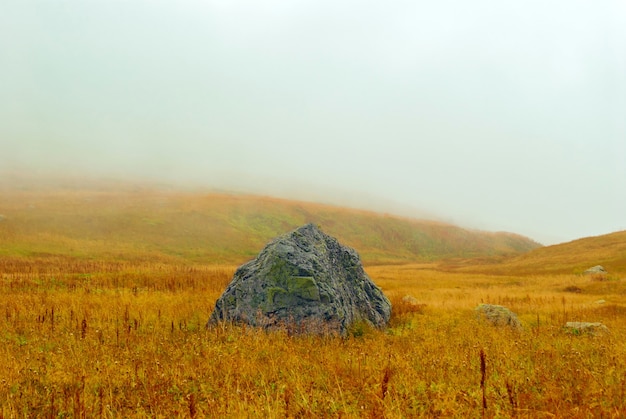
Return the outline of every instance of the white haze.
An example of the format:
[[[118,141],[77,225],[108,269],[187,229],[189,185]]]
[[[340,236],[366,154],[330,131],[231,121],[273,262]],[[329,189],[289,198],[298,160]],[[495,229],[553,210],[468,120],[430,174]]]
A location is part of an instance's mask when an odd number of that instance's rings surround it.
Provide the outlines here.
[[[71,173],[77,176],[107,176],[245,191],[337,203],[422,217],[430,214],[467,227],[513,231],[548,244],[626,229],[626,5],[621,1],[393,1],[387,2],[308,0],[284,1],[100,0],[6,1],[0,8],[0,172]]]

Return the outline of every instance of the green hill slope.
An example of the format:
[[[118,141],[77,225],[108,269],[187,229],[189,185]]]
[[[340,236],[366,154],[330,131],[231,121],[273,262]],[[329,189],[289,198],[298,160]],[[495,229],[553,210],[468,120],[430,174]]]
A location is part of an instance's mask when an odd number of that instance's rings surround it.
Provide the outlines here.
[[[187,261],[195,263],[240,263],[255,256],[270,239],[308,222],[317,223],[328,233],[356,249],[367,264],[434,260],[451,257],[468,257],[516,254],[536,248],[538,244],[527,238],[514,234],[471,231],[455,226],[437,222],[412,220],[370,212],[323,205],[262,197],[225,194],[205,194],[135,188],[72,188],[58,189],[30,188],[12,189],[5,186],[0,197],[0,256],[48,256],[52,255],[109,260],[133,260],[151,258],[156,261]]]

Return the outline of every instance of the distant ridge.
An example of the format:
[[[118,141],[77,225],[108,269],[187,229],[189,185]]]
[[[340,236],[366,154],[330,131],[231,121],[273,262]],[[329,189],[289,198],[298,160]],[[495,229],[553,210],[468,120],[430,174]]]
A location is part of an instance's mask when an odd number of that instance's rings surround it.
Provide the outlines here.
[[[152,258],[156,261],[187,261],[191,263],[240,263],[255,256],[270,239],[309,222],[317,223],[322,229],[358,251],[366,264],[397,263],[438,260],[453,257],[481,257],[519,254],[540,247],[538,243],[517,234],[475,231],[440,222],[417,220],[355,209],[266,197],[220,193],[199,193],[139,187],[102,187],[92,184],[88,187],[44,188],[28,187],[12,188],[5,184],[0,199],[0,213],[4,217],[0,224],[0,256],[56,256],[124,260]]]
[[[544,274],[578,274],[595,265],[601,265],[607,269],[609,273],[626,272],[626,230],[608,234],[578,239],[570,242],[549,246],[534,249],[524,254],[489,260],[484,260],[482,264],[475,260],[443,263],[442,267],[454,270],[500,274],[521,274],[525,275]]]

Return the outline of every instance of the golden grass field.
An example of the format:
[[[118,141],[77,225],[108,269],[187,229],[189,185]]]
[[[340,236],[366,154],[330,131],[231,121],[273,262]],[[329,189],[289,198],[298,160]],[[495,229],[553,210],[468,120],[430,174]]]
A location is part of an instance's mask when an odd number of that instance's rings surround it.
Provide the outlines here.
[[[348,338],[297,336],[225,324],[206,330],[205,325],[217,299],[231,279],[237,264],[208,260],[199,263],[197,254],[174,256],[155,252],[151,237],[146,238],[144,259],[134,246],[132,258],[114,257],[122,249],[113,235],[91,238],[92,246],[53,254],[54,242],[72,247],[60,233],[41,233],[38,251],[30,252],[19,230],[5,228],[0,260],[0,418],[59,417],[221,417],[314,418],[490,417],[549,418],[626,417],[626,282],[622,233],[536,250],[518,257],[384,263],[366,259],[366,271],[392,301],[393,311],[389,328],[384,331],[356,328]],[[525,329],[520,332],[494,327],[476,318],[474,310],[479,303],[503,304],[517,313]],[[569,333],[562,328],[566,321],[604,322],[611,333],[596,336]],[[604,277],[581,276],[580,267],[602,262],[610,273]],[[403,302],[404,295],[412,295],[419,304]],[[481,371],[481,351],[485,368]]]
[[[475,417],[483,414],[479,351],[486,353],[486,417],[622,417],[626,412],[626,283],[620,279],[597,281],[577,275],[529,276],[504,276],[442,272],[430,265],[371,266],[367,271],[393,302],[393,316],[388,331],[358,330],[349,338],[291,336],[229,325],[208,330],[204,327],[214,303],[233,275],[234,267],[151,264],[101,264],[97,262],[74,263],[67,260],[38,260],[2,259],[0,331],[0,414],[4,417],[185,417]],[[475,319],[473,310],[481,301],[506,305],[517,313],[525,328],[521,333],[498,329]],[[606,336],[579,336],[566,333],[561,327],[569,320],[601,321],[612,331]],[[417,307],[401,301],[407,293],[420,301]],[[578,287],[581,292],[567,292],[568,287]]]

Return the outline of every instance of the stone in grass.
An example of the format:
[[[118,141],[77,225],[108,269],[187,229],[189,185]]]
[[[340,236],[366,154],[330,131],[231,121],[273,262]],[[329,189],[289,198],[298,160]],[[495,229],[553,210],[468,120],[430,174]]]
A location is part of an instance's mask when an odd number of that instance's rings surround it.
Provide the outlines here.
[[[516,314],[504,306],[488,304],[480,304],[476,309],[480,318],[483,318],[495,326],[507,326],[515,330],[521,330],[522,328],[521,324]]]
[[[565,326],[565,330],[569,333],[576,335],[582,335],[586,334],[596,336],[605,334],[609,333],[609,329],[603,324],[598,322],[567,322]]]
[[[600,265],[596,265],[596,266],[590,268],[584,271],[583,274],[588,275],[602,275],[607,274],[607,272],[604,267]]]
[[[208,323],[209,326],[221,321],[246,324],[269,329],[284,329],[291,333],[335,334],[346,335],[355,327],[367,324],[381,329],[389,322],[392,304],[366,274],[356,251],[339,243],[336,239],[324,233],[315,225],[308,224],[270,242],[255,259],[238,268],[231,282],[218,300]]]
[[[402,302],[408,305],[417,307],[422,305],[420,303],[415,297],[414,297],[410,295],[404,295],[406,296],[402,297]]]

